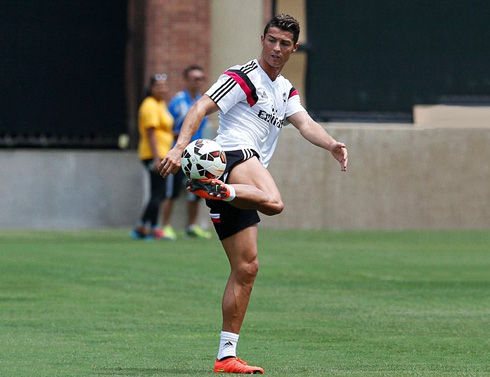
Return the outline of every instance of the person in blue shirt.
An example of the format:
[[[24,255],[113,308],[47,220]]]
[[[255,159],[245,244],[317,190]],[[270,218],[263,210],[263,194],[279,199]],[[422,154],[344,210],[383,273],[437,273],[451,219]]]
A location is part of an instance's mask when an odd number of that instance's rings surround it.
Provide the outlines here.
[[[188,111],[195,102],[201,98],[203,86],[205,81],[205,75],[202,67],[197,65],[191,65],[184,69],[183,73],[185,84],[185,88],[174,96],[169,103],[168,108],[175,120],[173,130],[175,141],[179,134],[181,126]],[[182,170],[180,168],[177,173],[168,177],[166,183],[166,197],[163,204],[163,230],[166,238],[174,241],[177,237],[176,233],[171,224],[171,220],[174,202],[178,197],[184,186],[187,180]],[[201,228],[197,223],[200,202],[201,198],[197,195],[187,192],[187,222],[186,233],[190,236],[202,238],[211,238],[211,233]],[[203,131],[207,123],[207,118],[204,118],[197,131],[191,140],[192,141],[203,137]]]

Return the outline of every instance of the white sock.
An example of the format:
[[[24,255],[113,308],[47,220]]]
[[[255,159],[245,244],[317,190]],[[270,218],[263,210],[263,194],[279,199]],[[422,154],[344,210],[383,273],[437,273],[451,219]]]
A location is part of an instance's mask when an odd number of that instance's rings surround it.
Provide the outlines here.
[[[229,332],[221,331],[220,340],[220,344],[217,359],[220,360],[225,357],[236,357],[236,349],[239,336],[238,334],[231,333]]]
[[[233,186],[229,185],[227,185],[230,191],[230,196],[227,198],[223,200],[225,201],[229,201],[233,200],[236,196],[236,192]]]

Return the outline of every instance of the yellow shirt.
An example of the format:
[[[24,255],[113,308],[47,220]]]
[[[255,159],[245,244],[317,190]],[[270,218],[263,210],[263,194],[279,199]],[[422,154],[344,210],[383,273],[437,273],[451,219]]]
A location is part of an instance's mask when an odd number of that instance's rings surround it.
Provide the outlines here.
[[[149,96],[144,99],[139,109],[138,118],[138,125],[140,137],[138,148],[138,152],[140,160],[151,159],[154,157],[150,147],[147,130],[150,128],[154,128],[157,142],[158,157],[163,158],[171,148],[173,141],[173,135],[172,131],[174,120],[171,114],[170,114],[164,101],[159,101],[151,96]]]

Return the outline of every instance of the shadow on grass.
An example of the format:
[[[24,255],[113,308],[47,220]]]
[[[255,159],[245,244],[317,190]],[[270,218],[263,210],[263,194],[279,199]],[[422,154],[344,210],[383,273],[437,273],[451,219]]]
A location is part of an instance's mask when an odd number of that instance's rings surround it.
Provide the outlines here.
[[[94,367],[92,372],[94,376],[133,376],[150,375],[154,375],[158,374],[160,376],[190,375],[188,374],[196,375],[196,373],[203,374],[211,374],[212,371],[208,369],[204,370],[188,370],[172,368],[156,367],[152,368],[130,367]]]

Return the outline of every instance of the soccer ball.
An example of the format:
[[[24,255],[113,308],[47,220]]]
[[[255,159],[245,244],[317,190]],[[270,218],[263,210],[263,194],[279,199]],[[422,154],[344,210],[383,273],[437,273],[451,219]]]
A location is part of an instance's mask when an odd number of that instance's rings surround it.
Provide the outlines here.
[[[219,144],[214,141],[207,139],[197,139],[189,144],[184,150],[181,157],[181,167],[187,177],[191,179],[204,179],[219,178],[224,172],[226,165],[226,156]]]

